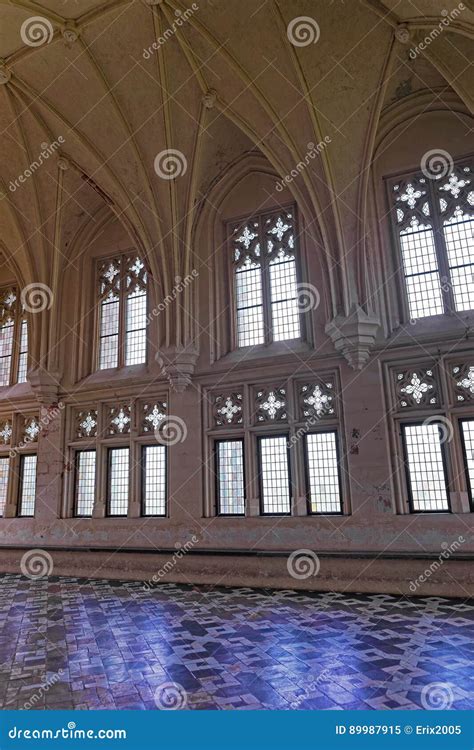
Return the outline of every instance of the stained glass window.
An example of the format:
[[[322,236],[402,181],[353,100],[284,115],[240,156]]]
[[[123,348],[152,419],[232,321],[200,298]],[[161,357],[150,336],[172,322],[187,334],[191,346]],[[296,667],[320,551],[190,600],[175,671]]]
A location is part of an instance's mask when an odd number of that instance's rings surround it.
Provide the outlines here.
[[[412,511],[419,512],[450,511],[449,499],[442,433],[439,423],[431,422],[429,423],[409,424],[402,425],[402,432],[409,497]]]
[[[9,477],[10,461],[9,457],[3,456],[0,459],[0,516],[3,516],[7,499],[8,483]]]
[[[474,419],[463,419],[461,422],[461,433],[464,452],[466,475],[469,492],[470,496],[471,504],[474,510]]]
[[[261,506],[262,514],[269,514],[276,515],[289,514],[291,509],[291,495],[289,469],[288,440],[287,436],[277,436],[273,437],[259,437],[259,468],[261,495]]]
[[[306,460],[306,465],[310,506],[310,513],[337,514],[342,512],[341,493],[339,473],[339,465],[337,449],[337,434],[333,431],[308,434],[305,436]]]
[[[217,489],[217,510],[220,515],[243,515],[245,511],[244,464],[243,440],[223,440],[216,442],[216,467]]]
[[[16,289],[11,287],[7,287],[0,290],[0,386],[6,386],[26,381],[28,350],[28,324],[22,313],[20,300]]]
[[[96,450],[84,450],[76,452],[76,458],[75,497],[75,516],[82,517],[92,516],[95,496],[96,470]]]
[[[107,514],[110,516],[127,516],[128,512],[129,494],[129,447],[124,448],[109,448],[109,455],[107,493]]]
[[[236,319],[236,343],[238,347],[253,346],[270,342],[301,338],[301,332],[296,259],[296,233],[294,212],[291,208],[256,217],[231,225],[231,238]]]
[[[100,261],[98,265],[98,280],[100,308],[98,369],[106,369],[145,363],[146,359],[147,323],[147,274],[145,266],[141,259],[133,255],[121,255]]]
[[[389,186],[392,208],[392,221],[399,244],[405,283],[409,315],[411,319],[474,309],[474,191],[473,166],[468,162],[446,165],[446,170],[438,174],[431,174],[427,171],[409,175],[391,181]]]
[[[142,449],[142,464],[143,468],[142,479],[142,514],[145,516],[162,516],[166,515],[166,446],[144,446]]]
[[[35,512],[36,488],[36,478],[37,456],[34,454],[20,456],[19,496],[18,513],[21,516],[34,516]]]

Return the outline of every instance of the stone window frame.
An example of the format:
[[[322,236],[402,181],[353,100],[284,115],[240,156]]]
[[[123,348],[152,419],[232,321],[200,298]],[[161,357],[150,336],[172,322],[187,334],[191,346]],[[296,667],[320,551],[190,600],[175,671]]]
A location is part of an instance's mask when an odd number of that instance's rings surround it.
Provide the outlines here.
[[[383,364],[388,434],[389,464],[392,469],[391,481],[396,513],[400,515],[438,515],[440,511],[411,511],[410,500],[402,432],[402,425],[440,422],[443,439],[442,449],[444,456],[450,510],[441,512],[454,514],[474,512],[474,507],[470,499],[468,478],[466,469],[461,429],[461,419],[474,418],[474,400],[468,399],[460,403],[457,399],[456,377],[453,373],[453,368],[466,363],[474,364],[474,355],[472,350],[460,350],[456,353],[452,351],[447,354],[429,356],[425,355],[399,361],[392,360]],[[397,372],[411,370],[419,372],[429,369],[433,372],[433,379],[437,403],[433,405],[425,403],[413,404],[408,407],[401,407],[396,384]]]
[[[433,238],[438,268],[438,274],[441,290],[441,299],[443,303],[443,312],[436,315],[420,317],[416,322],[452,315],[459,316],[474,316],[474,309],[463,311],[456,311],[454,296],[452,288],[448,254],[445,236],[443,230],[443,213],[438,204],[439,199],[435,187],[438,181],[432,177],[425,175],[419,165],[408,170],[384,176],[385,194],[394,263],[399,311],[402,324],[412,322],[409,305],[409,301],[403,262],[399,231],[396,218],[396,204],[393,197],[394,186],[411,179],[417,182],[421,179],[426,190],[426,199],[432,209],[432,215],[426,217],[432,223]],[[452,169],[459,171],[466,166],[470,167],[472,180],[474,184],[474,154],[468,154],[453,160]],[[423,220],[421,206],[416,205],[413,210],[420,220]],[[469,206],[465,200],[462,208],[474,215],[474,206]],[[454,199],[448,197],[448,203],[453,203]],[[446,182],[447,176],[441,181]]]
[[[469,474],[468,460],[467,453],[467,448],[463,437],[462,430],[462,423],[469,421],[474,421],[474,416],[460,416],[458,422],[461,436],[462,450],[464,469],[466,480],[468,494],[470,503],[471,511],[474,512],[474,481],[471,481]]]
[[[5,508],[0,520],[8,518],[31,519],[36,516],[19,516],[19,494],[21,482],[21,457],[27,455],[38,455],[38,434],[34,440],[25,439],[25,425],[33,419],[40,425],[40,418],[37,411],[26,410],[17,413],[8,412],[0,414],[0,425],[3,429],[4,423],[8,421],[12,429],[12,433],[9,443],[0,442],[0,457],[9,457],[9,472]],[[35,504],[35,513],[36,515],[37,504]]]
[[[251,349],[252,351],[279,345],[286,342],[278,342],[273,340],[273,328],[269,323],[271,319],[271,306],[268,275],[266,271],[268,264],[261,268],[262,286],[262,300],[265,335],[265,343],[244,347],[239,347],[237,339],[237,319],[234,264],[233,260],[234,252],[232,241],[232,228],[258,220],[260,240],[264,234],[262,226],[264,219],[276,214],[291,211],[293,216],[295,243],[294,253],[297,284],[301,285],[304,281],[305,275],[305,260],[301,237],[301,221],[297,204],[292,202],[279,206],[274,206],[259,212],[232,217],[225,220],[224,227],[226,258],[223,271],[227,275],[228,287],[231,293],[231,313],[229,317],[229,351],[234,352]],[[285,341],[308,342],[308,330],[307,315],[301,310],[299,315],[300,327],[300,336],[296,339],[288,339]]]
[[[146,259],[141,256],[135,248],[131,247],[127,250],[93,257],[94,271],[94,298],[95,302],[94,343],[92,366],[92,372],[102,373],[111,370],[116,371],[131,367],[145,367],[149,361],[149,345],[148,336],[149,330],[151,303],[150,285],[151,273]],[[144,265],[146,276],[145,286],[147,319],[148,325],[146,330],[147,334],[145,357],[145,362],[134,365],[125,365],[126,334],[126,312],[127,290],[124,282],[127,274],[125,261],[132,257],[138,258]],[[100,333],[101,315],[100,270],[101,264],[120,259],[119,319],[118,338],[118,363],[116,367],[110,368],[99,368],[101,339]]]
[[[154,436],[154,430],[144,432],[143,415],[145,405],[161,404],[166,406],[169,402],[169,393],[161,390],[154,393],[131,398],[125,395],[116,397],[114,400],[101,398],[93,399],[68,405],[66,419],[67,456],[62,517],[69,518],[79,521],[101,518],[111,520],[124,520],[128,518],[143,518],[164,519],[169,517],[169,447],[165,445],[165,461],[166,513],[162,515],[144,515],[142,502],[143,476],[142,447],[161,445]],[[127,516],[107,515],[107,493],[109,448],[129,448],[129,499]],[[76,454],[82,450],[96,450],[96,462],[95,497],[92,516],[75,516],[76,499],[75,495],[76,481]],[[122,404],[130,405],[130,430],[122,434],[108,434],[111,411]],[[87,412],[90,410],[97,410],[97,435],[89,437],[77,437],[77,411]]]
[[[244,519],[248,516],[264,518],[273,517],[273,514],[261,514],[261,504],[258,459],[258,438],[287,435],[289,444],[290,480],[292,487],[291,512],[285,516],[309,516],[315,518],[336,515],[322,513],[310,513],[310,493],[305,461],[304,435],[317,432],[335,432],[337,449],[340,461],[340,487],[342,512],[337,515],[350,515],[352,511],[348,470],[348,453],[345,440],[345,432],[341,394],[341,381],[339,368],[328,370],[313,370],[303,374],[257,379],[248,382],[226,380],[225,386],[219,389],[212,385],[204,386],[203,410],[205,483],[203,517]],[[219,514],[218,507],[215,446],[219,440],[243,440],[245,495],[245,515]],[[303,417],[300,401],[300,387],[311,381],[325,382],[329,377],[333,380],[337,407],[332,414],[319,419]],[[256,408],[256,394],[261,390],[284,386],[287,397],[287,419],[261,423],[255,420]],[[215,426],[215,397],[224,393],[242,393],[242,423]]]
[[[13,336],[9,378],[9,382],[0,388],[6,388],[26,382],[26,374],[24,379],[19,380],[20,368],[20,360],[21,356],[26,354],[27,362],[26,371],[28,367],[28,344],[29,326],[26,313],[22,308],[19,287],[15,284],[8,284],[0,286],[0,297],[2,300],[9,291],[15,295],[15,300],[12,306],[11,316],[13,320]],[[27,344],[26,349],[22,352],[23,326],[26,326],[26,338]],[[2,311],[6,308],[1,304]]]

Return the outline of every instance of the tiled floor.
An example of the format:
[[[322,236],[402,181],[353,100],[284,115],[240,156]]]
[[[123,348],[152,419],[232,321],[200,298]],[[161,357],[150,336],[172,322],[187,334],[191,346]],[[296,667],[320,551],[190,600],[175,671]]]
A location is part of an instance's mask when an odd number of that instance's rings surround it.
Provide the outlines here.
[[[472,708],[474,643],[472,603],[436,598],[409,600],[383,595],[366,596],[201,588],[165,584],[146,592],[142,584],[64,578],[33,581],[17,575],[0,576],[0,700],[3,708],[153,709],[162,708],[221,709],[285,709]]]

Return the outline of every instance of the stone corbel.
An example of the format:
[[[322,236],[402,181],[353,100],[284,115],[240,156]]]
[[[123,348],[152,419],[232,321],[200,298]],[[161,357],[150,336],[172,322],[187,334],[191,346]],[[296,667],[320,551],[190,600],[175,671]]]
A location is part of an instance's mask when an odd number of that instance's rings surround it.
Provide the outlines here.
[[[195,368],[198,356],[198,351],[192,344],[185,346],[171,346],[162,348],[158,353],[156,359],[161,368],[163,373],[168,379],[171,385],[176,392],[182,392],[189,386]]]
[[[0,59],[0,84],[3,85],[8,83],[11,79],[11,71],[5,64],[3,60],[4,59]]]
[[[380,322],[377,317],[368,315],[360,306],[354,305],[351,309],[348,316],[338,315],[326,325],[325,331],[331,339],[337,351],[343,355],[354,370],[361,370],[368,361],[372,347],[374,346]]]
[[[27,379],[39,403],[43,406],[48,406],[58,403],[58,398],[60,383],[60,374],[55,372],[50,372],[40,367],[28,371]]]

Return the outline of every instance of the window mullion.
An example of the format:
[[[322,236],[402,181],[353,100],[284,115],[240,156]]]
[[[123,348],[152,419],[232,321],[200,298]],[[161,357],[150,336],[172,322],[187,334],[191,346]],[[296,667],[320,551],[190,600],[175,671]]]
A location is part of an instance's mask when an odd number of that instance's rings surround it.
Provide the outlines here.
[[[259,232],[261,252],[262,295],[263,307],[263,315],[265,343],[267,344],[271,344],[273,340],[271,304],[270,276],[269,269],[269,265],[267,261],[262,217],[259,217]]]
[[[428,180],[428,186],[432,215],[433,232],[435,248],[438,262],[438,271],[440,278],[440,284],[446,313],[451,313],[455,312],[455,305],[448,259],[448,254],[444,234],[443,225],[439,215],[439,205],[433,183]]]
[[[119,367],[122,368],[125,364],[125,354],[126,322],[126,306],[127,302],[126,287],[126,256],[121,256],[120,264],[121,268],[120,275],[119,313],[118,352],[118,357]]]
[[[10,385],[14,384],[17,382],[21,333],[22,328],[21,315],[20,316],[21,310],[19,297],[17,294],[17,299],[15,303],[14,313],[13,334],[13,341],[10,366]]]

